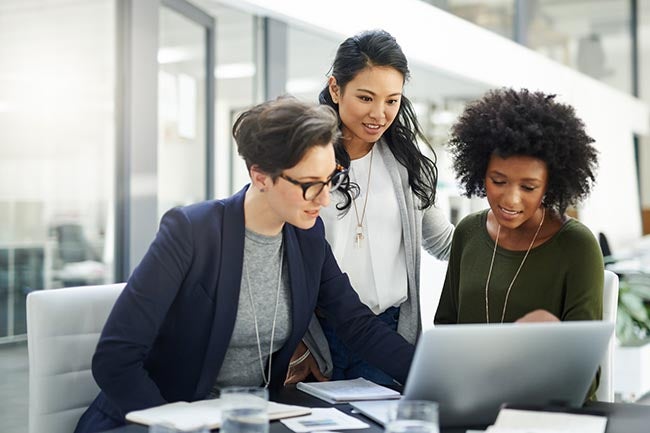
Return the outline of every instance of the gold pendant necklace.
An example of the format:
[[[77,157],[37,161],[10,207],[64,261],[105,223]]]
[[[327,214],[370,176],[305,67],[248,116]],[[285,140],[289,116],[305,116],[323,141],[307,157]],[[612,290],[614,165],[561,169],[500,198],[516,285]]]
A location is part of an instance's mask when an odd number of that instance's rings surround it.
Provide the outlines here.
[[[373,156],[374,152],[374,146],[370,153],[370,159],[368,173],[366,192],[362,211],[360,219],[357,207],[356,200],[353,200],[353,204],[355,212],[356,220],[355,241],[355,245],[357,248],[361,248],[361,243],[364,238],[363,231],[363,222],[365,217],[367,204],[368,200]]]
[[[534,244],[543,224],[545,217],[545,208],[543,208],[543,213],[541,221],[531,242],[507,290],[502,311],[501,319],[501,323],[503,323],[507,306],[509,295],[514,283],[524,264],[528,256],[528,255]],[[485,297],[486,319],[486,323],[490,324],[489,315],[489,310],[488,289],[492,271],[498,243],[501,226],[498,224],[497,234],[488,274],[485,287]]]

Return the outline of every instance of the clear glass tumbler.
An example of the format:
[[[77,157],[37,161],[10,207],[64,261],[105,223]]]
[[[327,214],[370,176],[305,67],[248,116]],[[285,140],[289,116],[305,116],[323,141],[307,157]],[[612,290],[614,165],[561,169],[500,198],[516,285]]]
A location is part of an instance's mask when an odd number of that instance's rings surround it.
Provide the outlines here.
[[[221,390],[220,398],[222,401],[222,418],[221,433],[269,433],[268,402],[268,389],[261,387],[226,387]]]
[[[400,400],[392,409],[389,413],[389,420],[385,429],[385,433],[439,433],[438,410],[438,405],[436,402],[420,400]]]

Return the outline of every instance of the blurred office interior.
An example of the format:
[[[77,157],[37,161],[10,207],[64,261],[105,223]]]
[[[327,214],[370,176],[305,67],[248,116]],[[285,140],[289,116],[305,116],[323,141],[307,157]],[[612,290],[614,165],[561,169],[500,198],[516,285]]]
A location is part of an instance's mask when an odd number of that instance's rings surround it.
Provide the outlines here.
[[[5,431],[26,431],[26,347],[25,298],[30,291],[125,281],[153,238],[160,216],[170,207],[229,195],[247,182],[247,174],[229,133],[235,114],[253,104],[287,93],[312,102],[323,87],[337,46],[344,38],[367,28],[384,28],[395,36],[409,57],[412,77],[405,89],[437,154],[440,179],[437,205],[455,222],[471,211],[486,207],[482,200],[471,201],[459,195],[444,145],[450,126],[466,104],[493,86],[525,87],[557,93],[560,99],[574,105],[594,138],[602,160],[594,196],[571,212],[595,232],[605,234],[612,251],[630,253],[650,230],[650,0],[365,0],[345,1],[179,0],[0,0],[0,349],[0,418],[11,420]],[[446,264],[427,258],[422,269],[425,327],[430,325]]]

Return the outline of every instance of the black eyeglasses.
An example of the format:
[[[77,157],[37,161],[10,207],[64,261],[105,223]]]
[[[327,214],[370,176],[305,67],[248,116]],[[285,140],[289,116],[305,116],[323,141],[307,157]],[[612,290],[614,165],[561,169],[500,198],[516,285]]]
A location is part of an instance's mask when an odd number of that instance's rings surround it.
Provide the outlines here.
[[[329,186],[329,191],[334,192],[345,183],[348,181],[348,170],[338,164],[336,168],[326,181],[300,182],[284,174],[280,174],[281,178],[293,184],[301,187],[303,191],[303,198],[307,201],[312,201],[320,194],[326,185]]]

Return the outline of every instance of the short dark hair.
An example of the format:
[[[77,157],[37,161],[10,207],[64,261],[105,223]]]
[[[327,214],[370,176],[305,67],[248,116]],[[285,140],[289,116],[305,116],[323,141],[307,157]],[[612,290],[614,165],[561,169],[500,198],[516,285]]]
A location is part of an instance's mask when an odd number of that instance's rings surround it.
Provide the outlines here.
[[[237,144],[238,152],[245,161],[248,169],[255,165],[275,180],[283,171],[296,165],[311,147],[319,145],[323,146],[338,141],[340,134],[337,115],[330,107],[303,102],[291,97],[284,96],[255,106],[239,115],[233,126],[233,135]]]
[[[577,117],[573,107],[556,101],[556,95],[535,91],[504,88],[489,91],[480,99],[468,105],[452,128],[449,147],[454,159],[453,167],[466,196],[486,197],[485,178],[488,163],[492,154],[504,158],[517,155],[530,156],[545,161],[548,172],[548,184],[543,203],[545,207],[555,209],[562,215],[568,207],[587,197],[595,180],[595,171],[598,165],[597,152],[592,145],[594,141],[585,131],[584,123]]]
[[[399,109],[395,119],[382,137],[399,163],[407,169],[409,184],[414,194],[420,199],[422,208],[428,208],[434,204],[438,172],[435,163],[435,152],[424,135],[415,115],[412,105],[407,97],[402,95]],[[405,81],[409,80],[410,74],[407,60],[400,46],[392,35],[383,30],[368,30],[346,39],[339,46],[331,68],[331,74],[336,80],[341,92],[345,92],[345,86],[364,70],[370,67],[390,67],[401,73]],[[338,113],[338,104],[334,103],[329,92],[329,86],[326,86],[319,95],[319,102],[334,108]],[[336,146],[337,160],[346,168],[350,166],[350,157],[344,146]],[[429,148],[433,157],[433,161],[422,154],[416,142],[417,137]],[[352,198],[347,199],[348,204]]]

